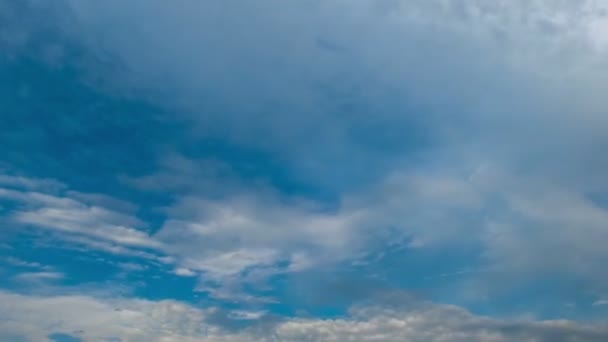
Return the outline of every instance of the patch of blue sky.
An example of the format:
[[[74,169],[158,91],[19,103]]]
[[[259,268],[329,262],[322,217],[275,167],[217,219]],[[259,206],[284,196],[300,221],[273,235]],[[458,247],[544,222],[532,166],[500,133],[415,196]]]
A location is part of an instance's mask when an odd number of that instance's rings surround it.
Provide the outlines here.
[[[49,337],[53,342],[82,342],[82,339],[73,336],[69,334],[63,333],[56,333],[49,335]]]

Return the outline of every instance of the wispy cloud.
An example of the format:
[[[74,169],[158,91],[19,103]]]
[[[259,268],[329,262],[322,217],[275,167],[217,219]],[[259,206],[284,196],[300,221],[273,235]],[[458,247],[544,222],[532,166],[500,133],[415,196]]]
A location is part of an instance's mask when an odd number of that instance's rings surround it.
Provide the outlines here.
[[[84,242],[88,241],[90,246],[108,244],[118,251],[122,248],[132,248],[155,249],[160,248],[161,244],[151,238],[145,230],[139,229],[145,224],[135,217],[94,205],[90,205],[73,198],[68,195],[59,195],[37,192],[44,189],[35,189],[36,191],[23,191],[0,188],[0,198],[11,200],[21,205],[11,213],[11,219],[16,223],[34,226],[54,231],[60,234],[66,234],[68,239]],[[38,184],[33,179],[30,184]]]
[[[24,273],[21,273],[14,277],[16,280],[25,282],[34,283],[42,282],[46,281],[61,280],[66,276],[62,273],[56,272],[28,272]]]
[[[52,267],[48,265],[44,265],[40,263],[36,262],[32,262],[23,260],[13,257],[7,257],[4,261],[8,264],[14,266],[30,268],[42,269],[43,270],[48,270],[52,269]]]

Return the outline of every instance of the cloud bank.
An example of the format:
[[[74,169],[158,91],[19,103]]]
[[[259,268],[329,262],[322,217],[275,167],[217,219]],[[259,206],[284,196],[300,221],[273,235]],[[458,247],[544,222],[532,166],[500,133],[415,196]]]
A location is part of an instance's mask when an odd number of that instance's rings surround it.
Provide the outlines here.
[[[456,341],[604,341],[608,335],[608,328],[600,325],[584,325],[568,321],[553,321],[533,322],[524,320],[510,321],[476,316],[456,307],[417,302],[408,309],[373,307],[354,307],[349,317],[337,319],[289,318],[269,324],[264,324],[230,331],[216,324],[217,317],[227,314],[216,308],[199,309],[174,301],[155,302],[136,299],[104,299],[80,295],[43,297],[25,296],[2,291],[0,297],[4,304],[1,311],[0,336],[7,338],[14,336],[23,336],[26,341],[51,341],[47,336],[59,333],[66,334],[88,341],[221,341],[229,342],[248,341]]]

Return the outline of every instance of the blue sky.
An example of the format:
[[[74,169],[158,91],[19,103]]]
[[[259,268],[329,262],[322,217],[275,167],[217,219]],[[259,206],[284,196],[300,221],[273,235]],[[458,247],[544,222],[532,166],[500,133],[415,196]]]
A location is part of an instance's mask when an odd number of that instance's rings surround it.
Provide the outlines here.
[[[410,0],[260,1],[60,0],[51,2],[0,0],[0,225],[0,339],[4,341],[576,341],[608,340],[607,316],[608,164],[604,156],[608,143],[605,94],[608,47],[608,4],[603,1],[472,1]]]

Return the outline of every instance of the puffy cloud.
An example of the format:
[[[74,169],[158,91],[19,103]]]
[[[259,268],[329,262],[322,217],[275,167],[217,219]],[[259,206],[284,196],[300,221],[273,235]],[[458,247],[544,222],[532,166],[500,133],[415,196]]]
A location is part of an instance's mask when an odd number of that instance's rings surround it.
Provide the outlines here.
[[[180,303],[170,301],[160,302],[151,302],[143,300],[101,300],[90,297],[82,296],[31,297],[2,292],[3,308],[0,314],[3,323],[0,330],[5,334],[24,335],[28,341],[48,341],[47,336],[53,333],[64,333],[80,336],[86,341],[101,341],[119,338],[124,341],[175,341],[191,338],[205,332],[204,319],[207,313]]]
[[[599,341],[606,337],[605,327],[585,327],[566,321],[547,321],[543,322],[525,321],[504,321],[475,316],[455,307],[443,306],[431,307],[409,311],[377,310],[355,312],[357,319],[317,320],[312,319],[295,320],[285,323],[277,328],[281,337],[288,341],[416,341],[566,341]]]
[[[78,295],[52,296],[29,296],[0,292],[3,305],[0,309],[0,336],[22,336],[27,341],[47,341],[50,334],[63,333],[78,337],[85,341],[119,340],[124,341],[221,341],[229,342],[252,341],[438,341],[604,341],[608,336],[608,328],[600,325],[585,325],[569,321],[500,320],[473,315],[457,307],[422,303],[410,303],[408,307],[354,307],[348,317],[335,319],[289,318],[270,324],[263,324],[263,313],[236,311],[228,314],[229,319],[254,321],[253,326],[235,330],[217,324],[218,308],[201,309],[173,301],[152,301],[133,299],[98,298]]]

